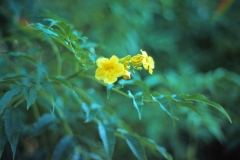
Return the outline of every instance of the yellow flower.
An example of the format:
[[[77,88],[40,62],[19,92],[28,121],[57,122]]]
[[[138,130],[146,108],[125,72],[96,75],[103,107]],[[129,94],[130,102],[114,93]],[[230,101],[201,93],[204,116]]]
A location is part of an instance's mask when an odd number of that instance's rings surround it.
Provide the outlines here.
[[[114,54],[110,59],[106,58],[98,58],[96,62],[98,67],[95,73],[95,77],[99,80],[103,80],[105,82],[103,83],[111,84],[117,81],[117,78],[123,76],[125,71],[124,66],[123,64],[119,63],[119,59]]]
[[[143,55],[142,54],[138,54],[134,56],[130,59],[132,66],[137,67],[139,67],[143,65]]]
[[[126,80],[132,79],[131,78],[131,74],[130,76],[131,73],[129,71],[125,70],[123,76],[122,77]]]
[[[128,55],[127,56],[120,59],[119,62],[123,64],[125,69],[128,70],[130,69],[130,65],[129,64],[131,57],[132,56]]]
[[[147,56],[149,55],[144,51],[140,50],[142,53],[143,57],[143,61],[142,61],[144,69],[149,71],[150,75],[151,74],[153,73],[154,65],[154,61],[152,57],[151,56]]]

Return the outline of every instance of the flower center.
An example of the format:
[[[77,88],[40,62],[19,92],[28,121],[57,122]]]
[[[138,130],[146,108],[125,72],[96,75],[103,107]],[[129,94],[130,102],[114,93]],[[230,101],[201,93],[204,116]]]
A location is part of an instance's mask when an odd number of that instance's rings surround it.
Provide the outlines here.
[[[113,66],[107,66],[106,69],[110,74],[114,68]]]

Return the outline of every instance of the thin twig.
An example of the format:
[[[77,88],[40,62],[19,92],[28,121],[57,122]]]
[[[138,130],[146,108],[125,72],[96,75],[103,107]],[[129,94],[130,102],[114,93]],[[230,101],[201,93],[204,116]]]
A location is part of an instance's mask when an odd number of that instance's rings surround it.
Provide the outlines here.
[[[103,82],[98,80],[94,77],[89,75],[84,74],[83,71],[79,71],[77,72],[76,72],[66,77],[67,81],[68,80],[77,76],[78,76],[90,79],[106,87],[108,85]],[[118,93],[119,94],[123,95],[123,96],[128,98],[131,99],[133,98],[131,97],[127,94],[116,88],[112,88],[113,91]],[[143,99],[143,102],[151,103],[155,103],[155,101],[151,100]]]

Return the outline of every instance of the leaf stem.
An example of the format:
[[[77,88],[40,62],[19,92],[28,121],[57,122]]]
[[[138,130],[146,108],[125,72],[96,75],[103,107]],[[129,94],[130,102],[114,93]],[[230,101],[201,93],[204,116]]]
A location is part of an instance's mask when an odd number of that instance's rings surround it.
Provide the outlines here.
[[[73,132],[67,120],[63,117],[63,113],[61,111],[59,107],[56,107],[56,109],[59,115],[61,120],[62,120],[63,124],[63,126],[67,134],[72,135],[73,135]]]
[[[56,71],[57,69],[57,76],[61,76],[62,68],[62,61],[60,53],[58,49],[58,46],[57,48],[55,44],[51,39],[50,42],[52,48],[56,55],[57,67]]]
[[[89,75],[83,74],[79,74],[79,76],[87,78],[97,82],[105,86],[106,86],[108,85],[103,82],[98,80],[94,77]],[[131,99],[133,98],[131,97],[127,94],[120,90],[116,88],[112,88],[113,91],[118,93],[119,94],[123,95],[123,96],[128,98]],[[146,99],[143,99],[143,102],[152,103],[157,103],[155,101]]]
[[[79,76],[87,78],[97,82],[105,86],[105,87],[108,86],[104,83],[98,80],[94,77],[89,75],[84,74],[80,74]],[[112,90],[126,97],[131,99],[131,97],[129,96],[127,96],[129,95],[115,88],[112,88]]]
[[[108,85],[103,82],[98,80],[94,77],[89,75],[84,74],[83,71],[79,70],[81,71],[78,71],[66,77],[67,80],[75,77],[78,76],[90,79],[106,87]],[[123,96],[128,98],[131,99],[132,99],[129,95],[116,88],[112,88],[113,91],[119,93],[117,94],[123,95]],[[143,99],[143,102],[152,103],[156,103],[155,101],[151,100]]]
[[[67,81],[68,80],[77,76],[83,71],[80,70],[66,77]]]

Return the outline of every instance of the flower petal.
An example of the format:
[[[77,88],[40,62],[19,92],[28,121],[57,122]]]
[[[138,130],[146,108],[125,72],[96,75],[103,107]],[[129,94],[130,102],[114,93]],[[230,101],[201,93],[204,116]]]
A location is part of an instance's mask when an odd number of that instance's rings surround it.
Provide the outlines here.
[[[148,55],[146,51],[140,50],[143,56],[144,57],[148,57]]]
[[[99,80],[103,80],[104,79],[106,75],[105,70],[101,68],[97,68],[96,72],[95,73],[95,78]]]
[[[98,58],[96,62],[97,66],[101,68],[109,59],[108,58],[100,57],[102,58]]]
[[[111,84],[117,81],[117,77],[111,76],[112,75],[107,75],[105,79],[104,78],[104,83]]]
[[[124,65],[122,64],[116,64],[114,70],[115,75],[119,77],[123,75],[124,73]]]
[[[151,75],[153,73],[153,69],[149,67],[149,69],[148,70]]]
[[[119,58],[117,56],[113,55],[110,59],[111,62],[114,63],[118,63],[119,62]]]

